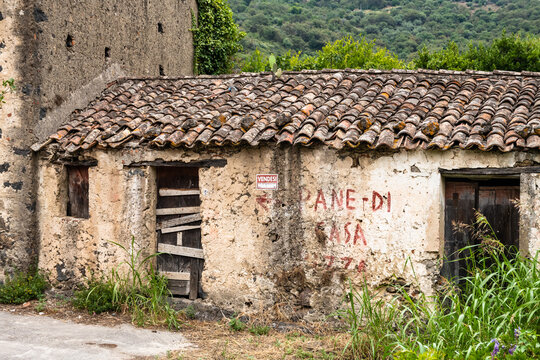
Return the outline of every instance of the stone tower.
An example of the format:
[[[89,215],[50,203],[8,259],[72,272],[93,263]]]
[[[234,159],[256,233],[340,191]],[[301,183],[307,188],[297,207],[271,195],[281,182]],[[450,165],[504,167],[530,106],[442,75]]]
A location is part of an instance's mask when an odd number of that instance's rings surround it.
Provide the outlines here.
[[[35,175],[36,161],[30,146],[36,143],[43,142],[71,112],[84,106],[104,89],[108,83],[120,77],[148,77],[190,75],[193,70],[193,48],[191,31],[192,15],[196,13],[196,0],[0,0],[0,81],[13,78],[17,89],[14,93],[8,93],[0,113],[0,282],[6,272],[26,268],[35,261],[38,248],[35,212],[37,183]]]

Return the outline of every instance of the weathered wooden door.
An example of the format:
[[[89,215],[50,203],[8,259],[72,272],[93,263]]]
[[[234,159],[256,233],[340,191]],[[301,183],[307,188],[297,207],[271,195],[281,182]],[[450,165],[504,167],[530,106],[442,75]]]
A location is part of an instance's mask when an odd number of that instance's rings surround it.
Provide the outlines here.
[[[512,247],[519,248],[519,215],[518,210],[512,200],[519,200],[519,179],[487,180],[481,181],[462,179],[448,179],[446,183],[445,196],[445,259],[441,274],[447,278],[459,278],[466,275],[466,271],[464,261],[457,261],[467,255],[458,251],[466,246],[474,244],[471,233],[466,231],[456,231],[455,224],[459,223],[470,225],[474,222],[475,209],[485,215],[500,242],[508,248]]]
[[[157,218],[158,246],[157,251],[163,253],[157,258],[158,271],[169,279],[169,290],[176,295],[189,295],[190,300],[197,298],[201,292],[200,285],[200,277],[203,267],[203,255],[200,226],[201,222],[198,168],[194,167],[157,167],[157,176],[158,197],[156,213]]]

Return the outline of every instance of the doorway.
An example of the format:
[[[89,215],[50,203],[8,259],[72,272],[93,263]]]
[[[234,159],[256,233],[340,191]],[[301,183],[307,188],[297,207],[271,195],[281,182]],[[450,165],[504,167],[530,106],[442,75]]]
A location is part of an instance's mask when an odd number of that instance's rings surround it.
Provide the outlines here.
[[[167,277],[169,281],[169,289],[173,295],[189,296],[190,300],[201,296],[202,292],[200,281],[204,260],[201,239],[201,230],[200,199],[198,167],[171,167],[156,167],[158,197],[156,210],[157,250],[160,254],[157,259],[157,266],[159,273]]]
[[[444,246],[445,260],[440,274],[448,279],[458,279],[466,275],[466,265],[462,259],[465,254],[460,254],[460,249],[477,243],[471,234],[471,230],[461,231],[456,231],[456,224],[472,225],[475,220],[475,211],[477,210],[486,217],[498,239],[509,252],[519,247],[519,213],[515,202],[519,199],[520,193],[519,178],[507,178],[483,180],[471,179],[447,178],[445,182],[445,201]]]

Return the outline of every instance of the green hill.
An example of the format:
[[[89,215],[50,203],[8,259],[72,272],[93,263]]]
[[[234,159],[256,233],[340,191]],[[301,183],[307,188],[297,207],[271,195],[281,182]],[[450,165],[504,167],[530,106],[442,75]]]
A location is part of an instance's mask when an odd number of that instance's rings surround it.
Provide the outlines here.
[[[326,43],[350,35],[355,37],[362,34],[368,39],[376,39],[376,44],[383,46],[398,55],[400,59],[409,60],[425,45],[430,49],[439,49],[453,41],[462,47],[471,41],[490,41],[500,36],[502,31],[530,33],[536,35],[540,35],[540,0],[485,0],[463,1],[440,0],[265,0],[229,0],[235,20],[247,35],[242,41],[244,48],[244,54],[250,53],[257,48],[263,52],[281,54],[290,49],[312,55]]]

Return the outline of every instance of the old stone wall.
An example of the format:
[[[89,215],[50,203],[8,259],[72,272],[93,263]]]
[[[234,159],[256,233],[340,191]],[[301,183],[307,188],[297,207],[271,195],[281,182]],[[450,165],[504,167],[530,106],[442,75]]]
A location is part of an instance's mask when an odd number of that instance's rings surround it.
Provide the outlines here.
[[[203,159],[222,158],[227,160],[227,166],[199,169],[201,195],[202,235],[205,263],[202,279],[204,292],[208,294],[208,301],[225,308],[248,312],[271,308],[276,316],[286,314],[313,320],[337,308],[350,280],[356,287],[366,280],[370,286],[400,282],[416,283],[420,290],[430,293],[437,278],[443,246],[443,203],[444,183],[438,168],[511,167],[526,160],[540,161],[539,154],[511,153],[504,154],[454,150],[445,152],[343,153],[326,148],[289,148],[263,147],[238,150],[219,149],[197,152],[179,150],[155,151],[138,150],[109,152],[96,150],[88,154],[98,160],[98,165],[90,170],[90,219],[77,220],[65,216],[65,182],[61,166],[41,160],[39,210],[41,249],[40,263],[60,285],[78,281],[90,269],[105,271],[124,259],[122,252],[107,241],[112,240],[128,245],[132,233],[138,247],[150,253],[156,249],[155,222],[155,170],[151,167],[132,167],[133,162],[158,160],[190,162]],[[521,233],[521,249],[532,253],[540,248],[538,241],[538,199],[534,194],[538,187],[538,175],[524,175],[522,182],[522,231],[526,220],[532,225]],[[279,190],[255,190],[256,174],[279,173]],[[67,278],[58,273],[59,268],[67,274]]]
[[[18,91],[8,95],[0,113],[0,223],[0,281],[4,275],[4,270],[27,267],[35,258],[36,240],[35,197],[37,183],[31,145],[42,141],[59,126],[69,113],[84,106],[101,92],[109,82],[123,76],[139,77],[188,75],[192,73],[193,63],[192,35],[190,31],[192,10],[196,15],[196,0],[120,0],[108,1],[0,0],[0,80],[14,78]]]

